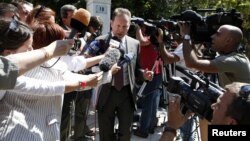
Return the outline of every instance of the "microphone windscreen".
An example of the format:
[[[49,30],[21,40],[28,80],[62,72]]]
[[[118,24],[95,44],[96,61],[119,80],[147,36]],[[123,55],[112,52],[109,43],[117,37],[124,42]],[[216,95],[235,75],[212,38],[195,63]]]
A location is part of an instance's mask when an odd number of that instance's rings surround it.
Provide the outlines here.
[[[80,8],[75,12],[74,13],[71,19],[70,24],[71,27],[79,32],[85,31],[84,32],[85,34],[88,24],[89,24],[91,15],[90,12],[82,8]]]
[[[106,53],[104,58],[100,61],[99,66],[100,70],[104,71],[105,72],[106,72],[111,69],[112,66],[116,63],[117,63],[120,58],[121,55],[119,50],[115,48],[108,50],[108,52]]]

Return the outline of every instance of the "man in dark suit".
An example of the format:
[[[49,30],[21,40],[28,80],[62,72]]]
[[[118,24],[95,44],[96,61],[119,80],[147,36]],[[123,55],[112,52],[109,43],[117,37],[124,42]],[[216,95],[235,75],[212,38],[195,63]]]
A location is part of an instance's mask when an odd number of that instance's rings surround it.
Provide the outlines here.
[[[97,38],[97,40],[103,40],[107,43],[114,35],[121,40],[120,49],[124,50],[125,54],[128,53],[133,53],[134,56],[130,63],[126,63],[120,67],[116,74],[113,74],[113,77],[111,83],[105,84],[100,89],[99,99],[97,104],[100,139],[100,141],[113,141],[118,139],[120,141],[129,141],[131,136],[131,127],[133,116],[134,110],[136,110],[136,97],[133,93],[135,84],[135,79],[139,78],[147,80],[152,80],[153,75],[153,71],[144,70],[140,70],[138,57],[139,51],[139,41],[127,36],[128,28],[129,30],[130,24],[131,14],[129,10],[124,8],[116,8],[113,13],[111,22],[111,26],[112,30],[110,34],[104,35]],[[115,117],[117,117],[119,122],[119,127],[117,135],[114,132]],[[118,89],[119,84],[123,85]],[[121,82],[117,82],[117,80],[121,80]]]

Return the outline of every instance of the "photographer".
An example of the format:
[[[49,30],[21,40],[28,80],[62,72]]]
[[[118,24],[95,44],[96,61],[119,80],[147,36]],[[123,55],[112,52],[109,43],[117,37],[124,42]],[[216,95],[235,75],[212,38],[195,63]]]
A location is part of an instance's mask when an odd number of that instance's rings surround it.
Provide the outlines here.
[[[185,62],[187,67],[196,69],[206,73],[218,73],[219,77],[219,82],[220,86],[224,86],[232,82],[243,82],[250,83],[250,66],[249,61],[245,54],[241,51],[239,51],[240,43],[242,41],[243,35],[241,29],[237,27],[230,25],[223,25],[219,28],[215,34],[211,36],[212,42],[211,48],[215,51],[219,53],[219,56],[212,60],[200,59],[197,58],[192,48],[194,45],[192,42],[190,35],[190,27],[191,25],[187,22],[179,22],[180,30],[181,33],[184,38],[183,43],[183,50]]]
[[[225,88],[226,91],[221,95],[218,97],[217,102],[211,105],[211,107],[213,110],[213,116],[211,124],[216,125],[246,125],[250,124],[250,119],[249,114],[247,114],[250,109],[250,101],[249,103],[250,95],[249,97],[250,89],[250,85],[248,84],[237,82],[233,82],[233,83],[226,85]],[[181,99],[178,98],[173,101],[169,104],[178,112],[175,112],[175,113],[168,122],[168,126],[165,130],[160,140],[161,141],[173,141],[175,137],[175,133],[178,128],[184,123],[187,117],[180,114],[180,109],[179,104],[175,103]]]

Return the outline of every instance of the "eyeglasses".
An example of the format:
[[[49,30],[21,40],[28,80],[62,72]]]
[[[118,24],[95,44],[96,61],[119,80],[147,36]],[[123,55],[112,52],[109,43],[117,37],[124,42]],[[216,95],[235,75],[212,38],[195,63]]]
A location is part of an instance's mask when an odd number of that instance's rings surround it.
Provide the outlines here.
[[[241,86],[239,93],[240,97],[244,100],[247,100],[250,93],[250,85],[243,85],[245,86]]]
[[[38,10],[35,16],[34,17],[34,18],[38,18],[39,14],[41,13],[44,8],[45,10],[45,6],[42,5]]]

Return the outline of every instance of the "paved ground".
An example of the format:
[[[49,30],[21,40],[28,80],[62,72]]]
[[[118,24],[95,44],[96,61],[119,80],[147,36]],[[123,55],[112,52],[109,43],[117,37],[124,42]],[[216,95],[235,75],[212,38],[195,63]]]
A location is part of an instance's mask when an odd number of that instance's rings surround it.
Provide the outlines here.
[[[142,138],[132,135],[131,141],[159,141],[160,138],[162,134],[163,129],[162,125],[167,121],[166,110],[163,108],[159,109],[158,109],[157,115],[158,119],[158,124],[154,134],[149,134],[149,135],[146,139]],[[91,139],[87,141],[99,141],[99,132],[97,120],[97,116],[93,109],[93,107],[90,107],[90,110],[88,118],[87,123],[91,129],[91,130],[96,131],[96,136],[91,138]],[[197,129],[197,125],[193,125],[193,129],[191,129],[193,131],[189,131],[194,133],[191,134],[192,138],[188,137],[188,139],[183,139],[187,137],[185,137],[181,136],[180,131],[178,131],[178,135],[179,135],[176,140],[177,141],[200,141],[199,137],[199,133],[197,132],[193,132],[196,129]],[[140,114],[140,108],[137,112],[137,114]],[[137,123],[132,124],[136,127],[136,125]],[[190,128],[190,124],[188,124],[189,127]],[[190,133],[189,134],[188,136],[190,136]],[[186,130],[185,128],[184,130]]]
[[[158,127],[155,129],[155,133],[153,134],[149,134],[149,135],[146,139],[142,138],[132,135],[131,141],[158,141],[160,139],[163,129],[163,127],[161,127],[162,123],[164,123],[166,120],[166,110],[164,109],[159,109],[158,112],[157,116],[159,117]],[[99,141],[98,126],[97,121],[93,119],[95,119],[95,114],[93,110],[92,111],[91,109],[90,114],[88,118],[88,122],[87,122],[90,128],[91,126],[92,130],[94,129],[96,130],[96,134],[95,138],[92,139],[95,141]],[[134,125],[135,127],[137,123],[134,123]],[[140,113],[140,110],[138,110],[138,113]],[[95,127],[96,124],[96,129]]]

